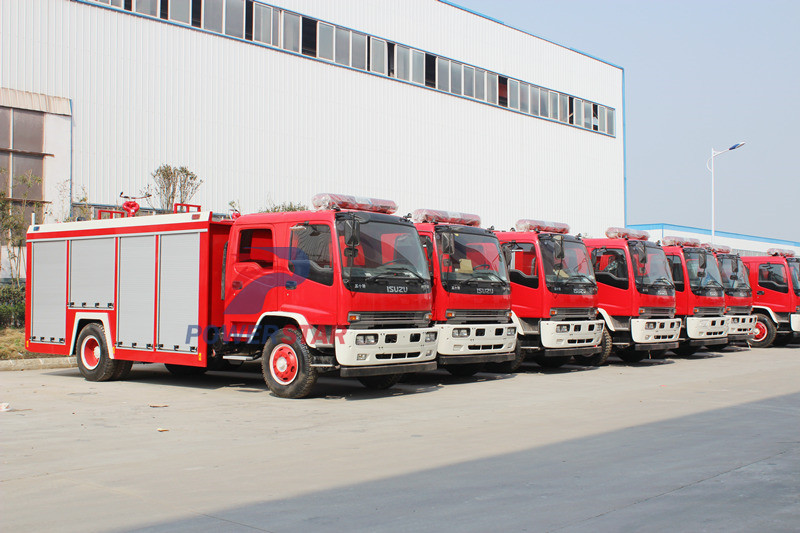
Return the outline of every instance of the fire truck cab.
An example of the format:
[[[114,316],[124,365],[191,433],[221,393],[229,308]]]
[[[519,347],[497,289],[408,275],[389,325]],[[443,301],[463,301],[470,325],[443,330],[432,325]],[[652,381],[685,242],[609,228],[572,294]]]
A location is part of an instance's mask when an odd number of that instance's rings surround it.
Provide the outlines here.
[[[476,215],[418,208],[412,215],[423,246],[426,252],[433,290],[433,320],[438,332],[438,364],[456,376],[470,376],[484,368],[485,363],[504,363],[515,358],[516,328],[511,322],[511,291],[505,262],[496,236],[490,231],[480,228],[480,217]]]
[[[384,388],[395,384],[404,373],[435,370],[437,331],[430,325],[432,300],[427,262],[414,225],[392,214],[397,206],[389,201],[327,194],[313,197],[314,211],[242,215],[234,221],[214,221],[210,211],[32,226],[28,231],[29,283],[26,330],[29,349],[47,353],[76,354],[80,371],[90,381],[121,379],[130,371],[132,362],[164,363],[173,374],[200,373],[217,363],[261,359],[264,378],[271,391],[280,397],[306,397],[320,373],[336,371],[343,377],[358,377],[367,387]]]
[[[683,322],[679,347],[674,350],[677,355],[692,356],[700,347],[727,344],[728,325],[730,320],[724,313],[724,287],[718,265],[713,253],[702,247],[697,239],[686,239],[678,237],[665,237],[662,245],[669,261],[676,293],[676,314]]]
[[[756,317],[752,315],[753,303],[753,296],[746,268],[741,258],[738,254],[733,253],[730,247],[705,243],[701,245],[715,254],[720,272],[725,294],[725,313],[729,318],[729,326],[727,339],[729,344],[741,344],[748,345],[748,341],[754,337],[755,331]],[[726,345],[716,345],[721,348]]]
[[[599,311],[605,322],[603,350],[606,359],[614,347],[621,360],[628,362],[638,362],[645,358],[663,358],[667,350],[678,348],[681,328],[681,319],[675,317],[676,310],[675,289],[666,256],[660,245],[649,241],[649,233],[625,228],[609,228],[606,232],[606,239],[585,239],[586,244],[590,252],[598,286],[598,303]]]
[[[521,356],[512,363],[518,367],[524,357],[530,354],[541,367],[556,368],[568,363],[573,356],[580,365],[599,365],[604,322],[597,319],[597,286],[586,246],[580,238],[568,234],[570,228],[565,224],[523,219],[516,222],[515,231],[495,232],[501,243],[509,268],[512,291],[512,320],[516,326]]]
[[[749,272],[750,283],[755,291],[753,299],[753,311],[756,317],[755,335],[750,344],[755,347],[782,346],[791,342],[800,332],[800,260],[792,250],[770,249],[767,256],[750,256],[741,258]]]

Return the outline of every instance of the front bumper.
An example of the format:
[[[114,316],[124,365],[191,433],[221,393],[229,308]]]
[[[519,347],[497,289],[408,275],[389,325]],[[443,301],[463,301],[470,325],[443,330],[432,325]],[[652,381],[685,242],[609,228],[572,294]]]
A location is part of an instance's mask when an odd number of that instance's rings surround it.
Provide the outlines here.
[[[593,355],[602,351],[602,346],[591,346],[589,347],[569,348],[545,349],[539,354],[536,356],[553,357],[582,356],[588,356]]]
[[[744,340],[755,335],[755,326],[757,319],[754,315],[729,315],[728,337],[732,340]]]
[[[508,353],[496,353],[484,354],[462,355],[439,355],[439,364],[443,366],[464,364],[487,363],[500,363],[512,360],[517,356],[513,351]]]
[[[461,356],[503,353],[513,352],[516,345],[516,328],[511,324],[465,324],[461,325],[443,324],[437,324],[438,338],[437,350],[440,356],[445,355]],[[469,329],[468,337],[453,337],[454,329]],[[514,331],[509,335],[509,330]]]
[[[791,330],[794,332],[800,332],[800,314],[791,314],[790,317],[790,322]]]
[[[686,323],[686,332],[687,336],[690,341],[700,340],[701,341],[721,339],[719,343],[715,342],[694,344],[689,344],[697,346],[702,345],[724,343],[728,332],[729,317],[710,316],[708,317],[688,317],[685,319]]]
[[[429,362],[397,364],[378,365],[359,367],[342,367],[340,370],[340,377],[363,377],[384,375],[427,372],[436,370],[438,364],[434,361]]]
[[[546,349],[581,348],[599,346],[602,340],[603,324],[603,320],[569,321],[543,321],[540,322],[540,337],[542,346]],[[559,329],[567,331],[556,331]]]
[[[405,365],[422,362],[431,361],[435,364],[437,341],[425,342],[426,333],[437,332],[436,328],[377,329],[339,329],[336,335],[344,341],[335,344],[335,353],[337,362],[341,367],[353,367]],[[365,334],[378,335],[378,340],[376,344],[368,345],[356,345],[356,336]],[[342,368],[342,375],[344,375],[346,369]],[[382,375],[380,374],[360,374],[364,375]],[[413,372],[417,370],[407,370]]]
[[[651,319],[630,319],[632,341],[636,344],[656,344],[679,341],[682,322],[679,318],[668,319],[664,318],[660,319],[655,318]]]

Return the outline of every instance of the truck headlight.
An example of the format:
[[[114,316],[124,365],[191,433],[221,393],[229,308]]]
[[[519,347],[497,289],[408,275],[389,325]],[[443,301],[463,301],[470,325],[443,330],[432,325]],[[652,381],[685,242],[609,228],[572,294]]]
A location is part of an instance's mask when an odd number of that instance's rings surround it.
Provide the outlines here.
[[[378,334],[360,334],[356,336],[356,345],[373,345],[377,344],[378,340]]]
[[[570,328],[570,326],[566,324],[556,325],[556,333],[564,333],[569,332]]]
[[[470,328],[455,328],[453,331],[453,337],[456,338],[461,338],[468,337],[470,332]]]
[[[652,330],[656,328],[656,323],[652,322],[647,322],[645,325],[645,330]]]
[[[516,328],[514,327],[510,327],[506,328],[506,335],[508,336],[512,336],[516,335]]]
[[[437,332],[428,332],[426,333],[425,334],[425,341],[426,343],[435,342],[437,338]]]

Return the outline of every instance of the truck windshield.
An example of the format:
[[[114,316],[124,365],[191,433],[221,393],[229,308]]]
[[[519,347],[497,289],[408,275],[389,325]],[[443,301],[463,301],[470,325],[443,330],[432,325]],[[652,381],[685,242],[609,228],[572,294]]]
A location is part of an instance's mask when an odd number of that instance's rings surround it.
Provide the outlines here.
[[[377,293],[430,293],[430,276],[418,234],[413,226],[397,223],[366,219],[354,214],[347,213],[337,219],[336,223],[342,266],[342,277],[347,287],[354,291]]]
[[[473,233],[466,231],[459,231],[454,228],[436,232],[436,236],[443,286],[451,292],[500,294],[509,290],[506,266],[500,250],[498,239],[494,235]],[[501,288],[500,292],[483,290],[491,287]]]
[[[628,242],[637,289],[640,293],[647,294],[672,295],[675,289],[666,255],[661,247],[657,244],[639,240],[632,240]]]
[[[710,296],[716,295],[717,291],[722,291],[724,288],[716,259],[713,254],[703,249],[684,249],[684,252],[690,287],[695,294],[704,294]]]
[[[542,256],[542,270],[547,286],[552,292],[582,294],[596,294],[596,283],[593,269],[586,246],[582,241],[561,235],[545,234],[539,236],[540,247]]]
[[[786,260],[789,268],[792,280],[793,288],[796,295],[800,297],[800,258],[790,258]]]
[[[727,293],[733,296],[735,292],[745,291],[743,292],[751,293],[747,272],[742,261],[739,256],[728,254],[723,254],[717,256],[722,282]]]

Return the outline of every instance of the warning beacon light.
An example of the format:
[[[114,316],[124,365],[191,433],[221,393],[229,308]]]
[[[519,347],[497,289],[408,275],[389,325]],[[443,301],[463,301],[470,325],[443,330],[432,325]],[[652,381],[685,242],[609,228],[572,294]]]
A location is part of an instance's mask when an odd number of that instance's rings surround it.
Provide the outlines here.
[[[418,223],[429,223],[438,224],[436,223],[463,225],[466,226],[480,226],[481,220],[480,216],[468,213],[447,211],[428,209],[417,209],[412,214],[412,221]]]
[[[674,236],[665,236],[662,242],[662,246],[670,246],[693,247],[700,247],[700,240],[693,238],[686,238]]]
[[[729,246],[721,245],[716,245],[709,243],[703,243],[701,246],[717,254],[731,254],[732,250]]]
[[[609,227],[605,233],[608,239],[614,239],[641,240],[648,240],[650,236],[648,232],[644,231],[635,230],[627,228],[613,227]]]
[[[516,224],[516,230],[522,232],[534,232],[539,233],[541,232],[567,234],[571,228],[568,224],[537,220],[527,219],[519,219]]]
[[[316,194],[312,199],[312,204],[315,209],[320,210],[330,209],[339,210],[343,209],[365,211],[388,214],[396,213],[397,205],[394,201],[374,198],[360,197],[348,195],[325,193]]]
[[[794,257],[795,253],[793,250],[776,248],[772,248],[767,251],[768,255],[773,256]]]

